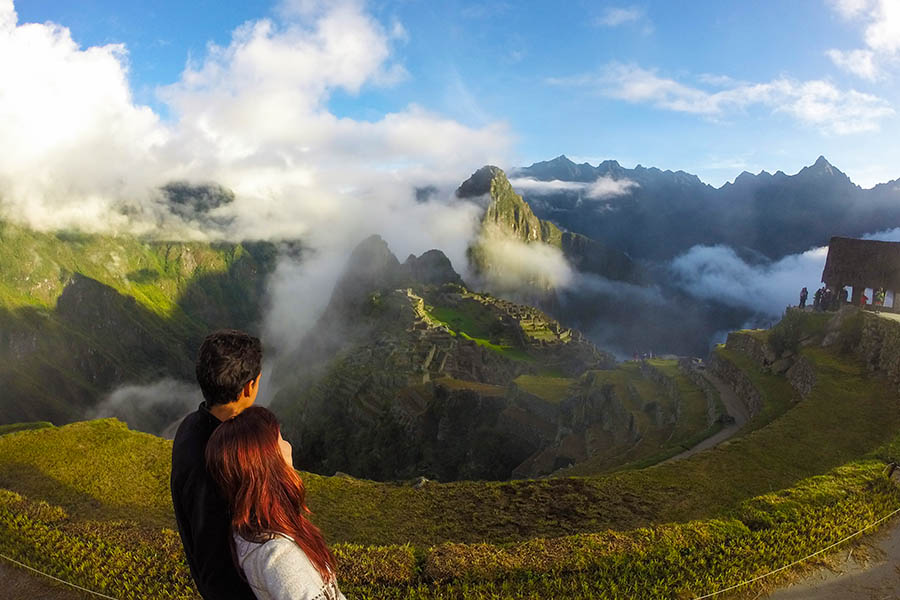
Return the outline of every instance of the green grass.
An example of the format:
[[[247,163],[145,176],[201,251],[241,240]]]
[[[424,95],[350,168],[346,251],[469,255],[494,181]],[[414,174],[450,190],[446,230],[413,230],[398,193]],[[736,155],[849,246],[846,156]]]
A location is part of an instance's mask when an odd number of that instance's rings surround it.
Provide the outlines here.
[[[38,422],[19,423],[3,425],[0,425],[0,435],[3,435],[23,431],[53,427],[52,423],[45,421],[36,421]]]
[[[491,326],[497,322],[497,317],[487,308],[474,301],[467,301],[462,304],[466,308],[437,306],[432,308],[429,312],[436,319],[447,325],[455,331],[465,333],[474,338],[489,338],[491,334]]]
[[[891,386],[867,373],[863,364],[836,358],[821,348],[803,351],[818,369],[820,382],[807,398],[766,426],[685,460],[644,469],[587,478],[574,477],[504,482],[431,483],[418,490],[408,486],[304,474],[315,518],[332,541],[372,544],[412,543],[420,547],[446,542],[510,542],[532,538],[646,526],[655,523],[703,518],[723,513],[746,498],[791,485],[800,479],[829,470],[873,449],[900,429],[900,406]],[[120,422],[105,420],[0,436],[0,486],[58,504],[79,518],[131,518],[152,527],[173,526],[167,484],[171,442],[127,430]]]
[[[511,339],[504,339],[492,334],[492,328],[499,325],[498,315],[474,299],[466,299],[457,307],[427,306],[426,311],[429,317],[449,328],[452,333],[513,360],[531,362],[535,360],[525,350],[515,345]]]
[[[524,391],[538,397],[551,404],[558,404],[571,395],[571,387],[575,380],[571,378],[533,375],[522,375],[514,380],[515,385]]]
[[[822,475],[801,480],[791,487],[747,499],[723,517],[643,528],[534,539],[510,545],[445,543],[422,549],[401,545],[371,547],[354,544],[335,544],[340,584],[349,597],[369,599],[544,598],[689,598],[751,579],[817,551],[870,524],[900,507],[900,491],[883,474],[882,454],[895,455],[900,448],[898,438],[875,453]],[[80,521],[72,518],[64,509],[0,490],[0,551],[61,578],[125,600],[151,598],[186,600],[196,598],[176,534],[170,529],[156,530],[128,521]],[[755,592],[769,588],[779,579],[771,579],[745,590]]]

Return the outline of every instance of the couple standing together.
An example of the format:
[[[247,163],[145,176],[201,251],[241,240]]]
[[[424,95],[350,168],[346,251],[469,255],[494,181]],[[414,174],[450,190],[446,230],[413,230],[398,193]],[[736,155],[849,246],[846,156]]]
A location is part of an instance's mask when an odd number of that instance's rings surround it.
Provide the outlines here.
[[[192,576],[204,600],[345,600],[336,583],[335,561],[319,529],[308,520],[304,484],[292,466],[291,445],[281,437],[279,422],[267,408],[253,406],[259,387],[262,353],[259,339],[235,330],[222,330],[209,335],[201,346],[195,372],[205,401],[181,422],[173,443],[171,490],[177,524]]]

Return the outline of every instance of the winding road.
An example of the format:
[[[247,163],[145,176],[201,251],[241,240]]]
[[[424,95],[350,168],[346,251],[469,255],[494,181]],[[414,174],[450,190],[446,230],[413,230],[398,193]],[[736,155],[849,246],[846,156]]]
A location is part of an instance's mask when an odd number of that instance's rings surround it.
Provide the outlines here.
[[[684,459],[702,451],[716,446],[735,435],[746,423],[749,419],[749,413],[744,403],[737,397],[732,388],[719,378],[706,369],[694,369],[699,374],[710,382],[718,391],[726,411],[735,421],[713,435],[703,440],[695,446],[664,461],[660,464]]]

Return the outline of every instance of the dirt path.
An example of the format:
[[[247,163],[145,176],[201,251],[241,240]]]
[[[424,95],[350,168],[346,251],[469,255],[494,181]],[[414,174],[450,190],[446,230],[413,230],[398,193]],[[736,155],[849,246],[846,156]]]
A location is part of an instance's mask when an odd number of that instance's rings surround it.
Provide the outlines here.
[[[780,589],[767,597],[771,600],[886,600],[900,598],[900,521],[896,517],[886,528],[851,549],[846,548],[839,550],[831,568],[821,568],[814,571],[793,585]]]
[[[36,574],[23,568],[16,566],[0,557],[0,598],[8,600],[98,600],[94,596],[79,591]]]
[[[728,414],[734,419],[733,423],[725,427],[717,433],[702,441],[693,447],[662,462],[670,462],[685,459],[699,452],[716,446],[736,434],[746,423],[749,419],[749,414],[745,405],[735,394],[733,390],[723,381],[705,369],[699,369],[695,371],[708,380],[719,391],[722,402]]]

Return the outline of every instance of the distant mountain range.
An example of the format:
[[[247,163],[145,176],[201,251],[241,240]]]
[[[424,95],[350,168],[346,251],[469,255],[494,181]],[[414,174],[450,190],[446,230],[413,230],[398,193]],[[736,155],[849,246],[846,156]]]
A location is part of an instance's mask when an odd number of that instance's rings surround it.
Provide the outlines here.
[[[697,245],[725,244],[771,260],[827,244],[832,235],[856,236],[900,226],[900,179],[863,190],[823,157],[794,175],[763,172],[756,175],[745,172],[718,189],[683,171],[668,171],[640,166],[628,170],[611,159],[594,166],[587,163],[576,164],[564,155],[517,170],[510,176],[515,190],[521,193],[539,218],[550,220],[566,230],[581,233],[638,259],[667,260]]]

